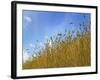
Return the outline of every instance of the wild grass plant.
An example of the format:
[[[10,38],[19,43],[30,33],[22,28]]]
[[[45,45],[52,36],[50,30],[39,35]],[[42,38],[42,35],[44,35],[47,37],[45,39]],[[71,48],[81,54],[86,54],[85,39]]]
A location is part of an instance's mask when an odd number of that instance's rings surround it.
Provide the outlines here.
[[[51,68],[68,67],[75,67],[86,66],[90,66],[91,64],[91,37],[90,26],[82,26],[80,25],[81,28],[75,31],[68,31],[65,29],[64,33],[57,33],[55,36],[51,37],[50,38],[44,45],[45,45],[45,49],[44,47],[40,52],[36,53],[39,55],[36,57],[32,57],[32,60],[28,60],[24,63],[23,64],[23,69],[28,69],[45,68]],[[50,47],[50,40],[52,45]]]

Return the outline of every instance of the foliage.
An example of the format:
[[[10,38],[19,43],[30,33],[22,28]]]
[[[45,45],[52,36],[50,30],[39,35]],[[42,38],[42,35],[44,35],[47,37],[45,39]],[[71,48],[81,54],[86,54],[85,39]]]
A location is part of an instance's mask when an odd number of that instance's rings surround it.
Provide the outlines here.
[[[85,27],[78,29],[80,30],[74,31],[67,31],[66,29],[64,33],[59,33],[53,37],[50,37],[50,40],[47,40],[46,44],[45,42],[45,48],[43,49],[39,52],[37,57],[33,57],[31,61],[29,58],[29,60],[25,62],[27,63],[23,63],[23,69],[27,69],[42,68],[52,68],[67,67],[73,67],[86,66],[90,66],[91,64],[91,39],[90,26],[83,26]],[[51,41],[52,45],[52,46],[49,45],[49,41]]]

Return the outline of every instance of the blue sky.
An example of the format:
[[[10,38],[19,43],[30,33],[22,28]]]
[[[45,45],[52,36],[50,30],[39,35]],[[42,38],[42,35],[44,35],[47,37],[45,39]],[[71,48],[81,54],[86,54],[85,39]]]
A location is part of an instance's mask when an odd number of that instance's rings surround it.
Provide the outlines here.
[[[23,37],[23,50],[26,50],[27,48],[27,53],[30,55],[35,52],[37,48],[35,47],[43,47],[43,45],[47,38],[50,38],[50,36],[54,36],[55,35],[59,32],[63,33],[66,28],[68,30],[66,31],[73,30],[77,30],[79,28],[79,24],[82,24],[84,21],[85,25],[88,25],[90,21],[90,17],[91,17],[89,13],[79,13],[63,12],[53,12],[37,11],[23,10],[23,30],[22,28],[23,32],[22,30],[23,34],[22,33]],[[69,24],[72,23],[74,24]]]

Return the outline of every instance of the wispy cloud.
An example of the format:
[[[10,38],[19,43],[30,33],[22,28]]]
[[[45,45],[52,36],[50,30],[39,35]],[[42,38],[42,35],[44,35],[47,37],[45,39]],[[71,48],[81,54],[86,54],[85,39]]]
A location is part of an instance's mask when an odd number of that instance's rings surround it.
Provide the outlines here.
[[[44,47],[44,44],[41,42],[38,44],[42,47]]]
[[[46,35],[45,38],[45,40],[48,40],[49,38],[50,37]]]
[[[32,48],[34,48],[36,46],[32,43],[31,43],[28,45]]]
[[[23,50],[23,62],[25,63],[30,57],[30,56],[26,50]]]
[[[27,22],[31,22],[32,21],[31,17],[27,16],[24,17]]]

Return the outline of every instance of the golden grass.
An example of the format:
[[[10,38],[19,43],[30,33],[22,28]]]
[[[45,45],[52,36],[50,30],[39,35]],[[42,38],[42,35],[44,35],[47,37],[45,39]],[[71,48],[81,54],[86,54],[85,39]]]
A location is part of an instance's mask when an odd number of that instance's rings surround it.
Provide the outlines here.
[[[80,33],[78,32],[76,37],[73,38],[72,35],[72,33],[69,33],[67,37],[66,34],[62,40],[62,33],[61,35],[60,33],[58,38],[57,36],[54,40],[51,36],[52,43],[53,43],[52,47],[49,47],[49,43],[47,42],[45,45],[45,49],[44,49],[41,51],[39,56],[37,57],[33,57],[33,59],[32,60],[28,60],[27,62],[23,64],[23,69],[29,69],[44,68],[52,68],[67,67],[73,67],[86,66],[90,66],[91,64],[91,53],[90,55],[91,51],[90,53],[91,49],[90,51],[91,45],[91,36],[90,31],[84,31]]]

